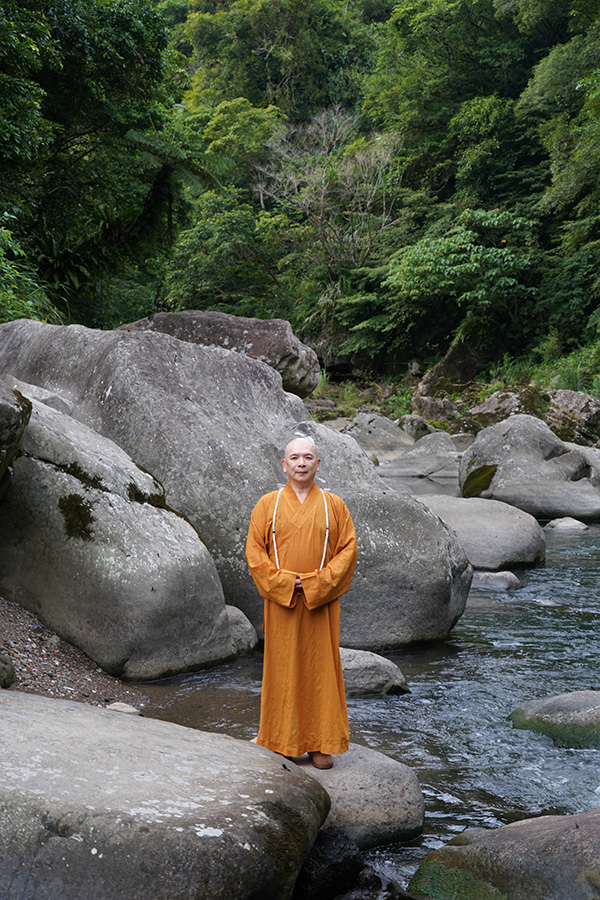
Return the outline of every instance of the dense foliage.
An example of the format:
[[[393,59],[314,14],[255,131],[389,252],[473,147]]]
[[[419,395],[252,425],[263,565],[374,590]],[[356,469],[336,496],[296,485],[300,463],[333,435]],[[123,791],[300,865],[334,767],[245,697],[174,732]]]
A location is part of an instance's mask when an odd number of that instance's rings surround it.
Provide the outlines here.
[[[400,372],[409,358],[432,359],[456,340],[472,342],[491,362],[549,346],[564,354],[597,339],[600,316],[600,0],[225,0],[5,0],[0,10],[0,192],[4,218],[0,223],[1,321],[22,314],[107,328],[158,309],[215,308],[244,315],[284,316],[306,337],[372,366]]]

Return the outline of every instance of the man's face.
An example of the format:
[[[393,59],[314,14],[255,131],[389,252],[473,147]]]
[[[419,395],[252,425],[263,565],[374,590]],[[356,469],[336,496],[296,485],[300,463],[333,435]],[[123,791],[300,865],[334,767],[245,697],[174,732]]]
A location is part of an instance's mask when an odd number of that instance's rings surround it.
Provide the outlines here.
[[[284,472],[295,487],[311,487],[320,464],[315,445],[308,441],[299,438],[287,445],[285,457],[282,461]]]

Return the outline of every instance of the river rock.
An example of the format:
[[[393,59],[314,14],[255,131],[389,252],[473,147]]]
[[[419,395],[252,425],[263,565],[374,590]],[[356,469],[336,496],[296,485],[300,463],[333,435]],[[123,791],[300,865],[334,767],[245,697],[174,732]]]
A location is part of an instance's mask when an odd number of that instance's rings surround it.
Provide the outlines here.
[[[371,454],[375,454],[379,458],[389,458],[398,455],[414,444],[414,440],[401,429],[397,423],[383,416],[367,413],[358,413],[350,422],[341,429],[343,433],[348,434],[354,438],[364,450]]]
[[[424,800],[417,776],[410,768],[386,755],[359,744],[351,743],[348,752],[334,757],[335,762],[332,769],[320,770],[313,767],[307,755],[294,761],[301,771],[320,782],[327,791],[331,799],[331,808],[326,823],[327,827],[336,826],[344,830],[361,850],[393,842],[410,840],[422,832],[424,820]]]
[[[416,441],[423,437],[427,434],[431,434],[439,431],[424,418],[416,414],[408,414],[401,417],[399,421],[399,426],[402,430]]]
[[[300,874],[294,890],[293,900],[333,900],[343,891],[353,887],[360,873],[366,866],[357,844],[340,828],[332,826],[321,829]]]
[[[235,651],[238,655],[252,650],[258,645],[258,638],[256,630],[245,614],[238,608],[227,604],[226,609],[228,617],[231,635]]]
[[[564,441],[593,446],[600,440],[600,398],[584,393],[568,390],[552,390],[548,392],[550,401],[545,414],[545,421],[556,434]]]
[[[474,569],[497,570],[512,566],[533,565],[543,562],[545,557],[545,539],[543,530],[534,517],[508,504],[493,500],[457,498],[441,495],[423,495],[418,498],[456,532],[458,539]]]
[[[460,465],[459,476],[463,496],[499,500],[528,512],[536,518],[547,519],[566,516],[587,520],[600,518],[600,490],[597,484],[597,475],[585,450],[562,442],[543,421],[528,415],[514,415],[508,419],[481,431],[472,445],[463,454]]]
[[[14,480],[3,500],[0,521],[0,588],[2,595],[35,613],[50,629],[85,652],[110,674],[135,679],[151,679],[207,665],[232,657],[234,653],[221,585],[212,559],[190,524],[165,507],[163,490],[151,475],[140,470],[118,446],[70,417],[34,400],[30,422],[23,439],[23,454],[14,463]]]
[[[131,716],[70,701],[54,700],[12,691],[0,694],[2,725],[0,764],[0,896],[5,900],[83,900],[122,898],[133,900],[189,900],[190,896],[208,900],[269,898],[286,900],[329,808],[329,798],[322,786],[265,749],[223,735],[203,732],[160,721]]]
[[[300,341],[294,334],[288,321],[280,319],[263,320],[255,318],[246,318],[215,311],[185,311],[174,313],[156,313],[136,322],[121,327],[126,330],[146,330],[162,332],[181,340],[212,347],[216,346],[223,347],[267,363],[281,375],[284,389],[303,397],[308,396],[318,384],[320,379],[320,365],[315,351]]]
[[[13,389],[4,381],[0,378],[0,500],[10,481],[9,467],[19,451],[23,435],[31,414],[31,405],[29,401]]]
[[[427,434],[420,438],[399,457],[395,459],[393,465],[395,474],[406,478],[411,477],[426,478],[439,476],[457,478],[458,474],[458,468],[461,455],[457,450],[451,436],[445,432],[439,431]]]
[[[558,532],[575,532],[589,530],[589,526],[585,523],[571,517],[562,517],[564,518],[553,519],[545,525],[545,529],[552,529]]]
[[[491,426],[511,416],[519,414],[539,414],[542,410],[542,399],[537,389],[531,386],[524,386],[513,390],[501,390],[497,391],[487,398],[469,409],[466,413],[466,418],[474,423],[476,431]]]
[[[357,696],[408,693],[409,689],[405,677],[397,665],[390,660],[372,652],[347,648],[340,648],[340,652],[346,692],[346,696]]]
[[[81,326],[54,326],[23,320],[0,325],[0,370],[65,397],[72,405],[74,418],[118,444],[134,461],[163,485],[168,506],[187,518],[211,552],[228,602],[243,610],[258,631],[262,624],[263,605],[246,568],[244,550],[250,512],[261,494],[282,484],[281,457],[286,443],[295,435],[311,435],[317,442],[323,462],[316,483],[345,497],[355,519],[359,546],[358,571],[346,600],[342,644],[363,649],[444,638],[463,612],[472,571],[454,535],[412,497],[381,490],[382,483],[372,462],[352,438],[305,419],[303,401],[281,389],[280,377],[269,366],[238,353],[181,341],[160,332],[95,331]]]
[[[477,590],[495,592],[503,592],[517,589],[521,587],[521,583],[519,579],[513,572],[509,571],[493,572],[495,571],[474,571],[471,590]]]
[[[600,880],[600,809],[593,809],[587,812],[564,816],[544,816],[524,820],[494,829],[473,829],[465,831],[425,858],[407,888],[423,898],[481,898],[487,900],[586,900],[597,897]]]
[[[550,736],[557,746],[575,748],[600,748],[600,691],[582,690],[562,694],[548,698],[524,703],[510,714],[509,718],[516,727],[539,732]]]

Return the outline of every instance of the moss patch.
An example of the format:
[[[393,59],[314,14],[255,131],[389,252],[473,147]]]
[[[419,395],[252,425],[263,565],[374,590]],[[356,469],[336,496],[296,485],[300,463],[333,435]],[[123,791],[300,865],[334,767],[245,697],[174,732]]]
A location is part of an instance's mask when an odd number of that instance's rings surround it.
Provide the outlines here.
[[[459,868],[449,868],[437,862],[425,860],[419,867],[409,884],[408,888],[409,892],[416,892],[418,896],[435,900],[507,900],[506,895],[488,883],[478,880],[469,873]]]
[[[516,728],[522,729],[544,734],[551,738],[555,745],[563,748],[586,749],[600,749],[600,724],[578,725],[572,722],[561,723],[538,716],[528,718],[520,707],[511,713],[508,718]]]
[[[466,498],[476,497],[480,496],[482,492],[488,489],[498,468],[498,465],[484,465],[472,470],[467,477],[462,489],[462,496]]]
[[[89,541],[93,540],[93,533],[92,526],[95,520],[92,514],[93,504],[85,500],[77,494],[70,494],[59,498],[58,505],[63,517],[66,535],[70,538],[78,538],[82,540]]]

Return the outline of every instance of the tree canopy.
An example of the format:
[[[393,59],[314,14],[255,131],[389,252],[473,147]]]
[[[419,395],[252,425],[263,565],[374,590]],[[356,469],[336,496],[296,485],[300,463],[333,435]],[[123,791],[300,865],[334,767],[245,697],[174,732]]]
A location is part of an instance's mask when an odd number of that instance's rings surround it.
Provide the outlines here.
[[[529,349],[559,331],[564,348],[574,347],[596,335],[599,308],[600,0],[304,0],[7,0],[0,11],[0,181],[4,319],[26,309],[37,316],[108,328],[157,309],[216,308],[247,315],[284,316],[309,340],[323,339],[392,369],[412,357],[442,353],[452,341],[471,341],[489,356]]]

